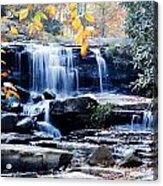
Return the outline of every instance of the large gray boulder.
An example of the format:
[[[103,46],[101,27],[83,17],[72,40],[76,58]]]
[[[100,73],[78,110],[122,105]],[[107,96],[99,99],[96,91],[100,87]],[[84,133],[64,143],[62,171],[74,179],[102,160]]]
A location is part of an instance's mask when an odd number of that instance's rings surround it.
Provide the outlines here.
[[[116,163],[115,162],[114,160],[111,152],[106,145],[100,145],[94,152],[90,157],[88,161],[89,164],[95,166],[95,165],[97,166],[98,165],[103,167],[107,167],[112,166]]]
[[[70,132],[71,131],[91,127],[91,122],[90,117],[91,111],[91,107],[97,105],[97,104],[96,100],[90,97],[79,97],[75,98],[70,98],[63,101],[57,100],[50,103],[50,118],[52,122],[53,123],[60,129],[62,134],[66,134]]]

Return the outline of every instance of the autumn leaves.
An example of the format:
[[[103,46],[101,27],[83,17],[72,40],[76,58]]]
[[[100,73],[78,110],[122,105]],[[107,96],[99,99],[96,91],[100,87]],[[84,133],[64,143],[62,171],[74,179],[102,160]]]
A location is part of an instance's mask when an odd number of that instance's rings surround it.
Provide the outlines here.
[[[88,45],[88,39],[94,31],[93,27],[89,27],[88,25],[94,23],[94,17],[90,14],[80,15],[80,17],[77,13],[77,5],[74,3],[70,3],[69,6],[71,13],[70,20],[68,20],[69,24],[71,24],[74,32],[76,33],[75,40],[76,44],[81,44],[81,56],[85,57],[87,53]]]
[[[74,41],[75,39],[75,43],[81,45],[81,54],[84,58],[86,56],[88,47],[88,39],[93,35],[95,31],[93,26],[95,21],[93,16],[90,14],[86,13],[83,15],[79,15],[78,12],[78,7],[77,3],[71,3],[67,4],[63,4],[62,8],[64,9],[66,5],[69,11],[69,15],[64,22],[64,24],[71,27],[75,36]],[[44,6],[39,10],[37,12],[33,5],[28,5],[24,8],[16,12],[15,15],[17,15],[19,23],[22,24],[26,21],[28,22],[28,33],[29,37],[33,38],[36,36],[34,35],[39,35],[43,34],[44,27],[43,22],[43,20],[47,20],[48,22],[48,18],[55,18],[56,14],[59,13],[59,9],[57,4],[52,5],[52,4]],[[15,36],[19,34],[18,30],[15,26],[11,26],[9,33]]]

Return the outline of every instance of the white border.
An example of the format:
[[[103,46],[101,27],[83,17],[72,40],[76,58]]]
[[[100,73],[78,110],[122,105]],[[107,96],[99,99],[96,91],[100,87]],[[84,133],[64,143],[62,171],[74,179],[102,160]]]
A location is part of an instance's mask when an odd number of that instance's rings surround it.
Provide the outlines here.
[[[28,186],[32,184],[37,184],[40,186],[44,186],[48,184],[48,186],[52,186],[57,185],[57,186],[70,185],[75,185],[80,186],[93,184],[95,186],[99,185],[103,186],[110,185],[119,185],[123,186],[132,185],[134,186],[138,184],[141,186],[142,185],[163,185],[163,160],[162,162],[163,156],[163,148],[161,147],[163,143],[163,113],[162,115],[163,107],[163,99],[162,101],[163,95],[163,51],[162,53],[163,47],[163,0],[156,0],[159,4],[159,56],[159,180],[154,182],[138,181],[110,181],[80,180],[82,179],[75,180],[71,179],[67,180],[48,179],[47,179],[17,178],[16,179],[12,178],[0,178],[0,183],[2,186],[6,186],[10,185],[15,186]],[[0,0],[0,4],[7,4],[38,3],[47,3],[66,2],[88,2],[89,1],[84,0],[45,0]],[[98,0],[89,0],[90,3],[91,2],[100,1]],[[111,0],[102,0],[105,1],[113,1]],[[130,1],[132,0],[128,0],[126,1]],[[121,0],[124,1],[126,0]]]

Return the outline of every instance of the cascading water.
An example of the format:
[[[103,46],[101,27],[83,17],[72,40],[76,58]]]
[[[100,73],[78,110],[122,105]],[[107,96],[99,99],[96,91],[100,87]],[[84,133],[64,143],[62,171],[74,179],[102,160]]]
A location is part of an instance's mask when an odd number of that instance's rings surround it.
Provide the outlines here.
[[[79,85],[78,70],[75,68],[73,60],[72,48],[57,46],[44,46],[40,46],[28,47],[27,50],[31,55],[31,63],[32,85],[32,90],[35,91],[42,91],[47,88],[50,89],[54,90],[56,94],[58,94],[61,96],[65,96],[70,94],[75,91],[78,91]]]
[[[104,79],[106,79],[107,71],[106,61],[105,60],[102,56],[99,49],[97,48],[92,49],[90,50],[95,54],[98,67],[99,80],[100,82],[99,81],[100,85],[100,92],[103,92],[104,88],[103,83]]]
[[[151,111],[147,110],[148,111],[144,111],[143,116],[143,124],[146,129],[152,129],[150,128],[154,127],[154,117]]]

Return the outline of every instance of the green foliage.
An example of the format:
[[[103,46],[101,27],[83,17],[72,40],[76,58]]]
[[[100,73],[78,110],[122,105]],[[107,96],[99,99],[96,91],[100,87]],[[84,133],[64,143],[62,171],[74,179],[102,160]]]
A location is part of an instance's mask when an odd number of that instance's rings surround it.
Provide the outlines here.
[[[108,120],[111,116],[112,117],[113,108],[114,110],[116,106],[112,104],[108,103],[104,105],[93,106],[91,109],[91,118],[92,126],[95,128],[105,128]]]
[[[155,2],[151,1],[143,1],[139,2],[131,2],[123,3],[122,6],[123,6],[127,9],[128,13],[125,24],[125,31],[128,35],[129,37],[133,39],[132,48],[132,52],[134,65],[135,69],[138,69],[140,73],[139,72],[138,78],[133,84],[133,91],[144,93],[144,95],[151,96],[156,96],[157,84],[156,86],[157,71],[156,73],[157,55],[157,19],[156,15],[157,5]]]

